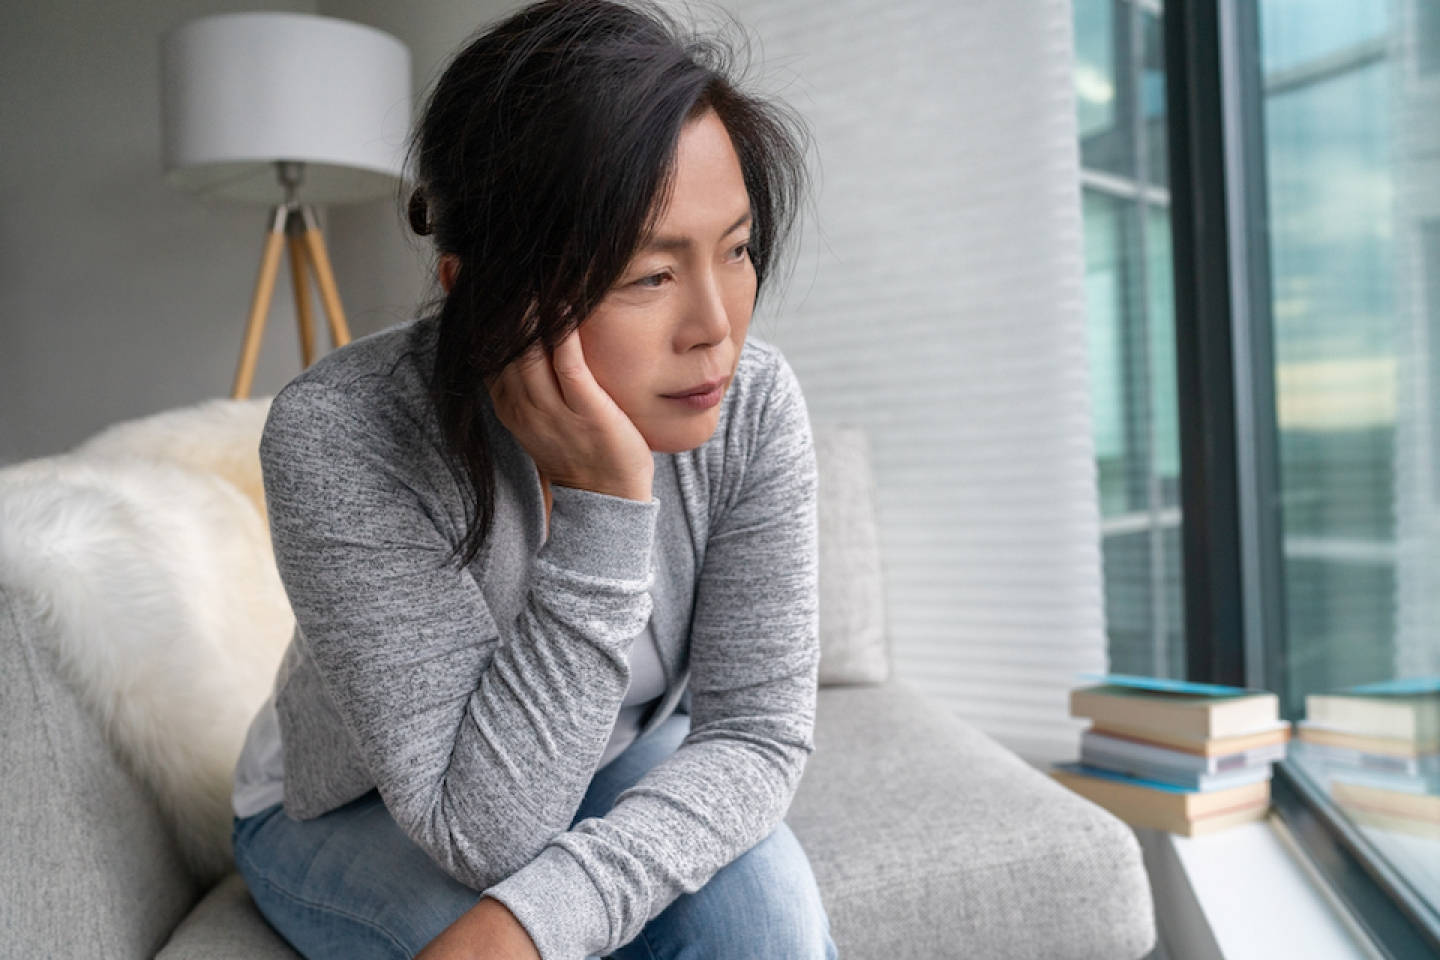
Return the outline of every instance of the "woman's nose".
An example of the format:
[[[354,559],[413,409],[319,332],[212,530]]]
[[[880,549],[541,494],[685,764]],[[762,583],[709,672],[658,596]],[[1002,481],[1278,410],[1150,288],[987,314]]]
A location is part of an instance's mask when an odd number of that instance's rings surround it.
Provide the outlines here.
[[[684,325],[685,349],[697,346],[712,346],[723,341],[730,336],[731,326],[724,291],[718,278],[713,272],[700,279],[687,306],[687,314]]]

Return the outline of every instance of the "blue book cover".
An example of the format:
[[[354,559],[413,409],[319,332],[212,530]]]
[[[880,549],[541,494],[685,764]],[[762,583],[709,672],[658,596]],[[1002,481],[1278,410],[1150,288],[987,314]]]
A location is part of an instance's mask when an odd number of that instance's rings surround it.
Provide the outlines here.
[[[1176,693],[1215,697],[1233,697],[1267,693],[1265,690],[1134,675],[1083,673],[1078,678],[1092,683],[1169,693]]]
[[[1340,693],[1367,695],[1419,695],[1440,692],[1440,676],[1402,678],[1365,684],[1342,689]]]
[[[1111,780],[1127,784],[1174,794],[1185,794],[1198,793],[1199,791],[1153,780],[1138,778],[1071,761],[1055,763],[1053,768],[1072,773]]]

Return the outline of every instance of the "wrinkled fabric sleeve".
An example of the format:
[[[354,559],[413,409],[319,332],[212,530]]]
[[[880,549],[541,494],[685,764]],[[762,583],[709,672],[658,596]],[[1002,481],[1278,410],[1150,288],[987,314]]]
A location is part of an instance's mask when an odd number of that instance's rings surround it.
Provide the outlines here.
[[[549,537],[533,559],[529,593],[515,622],[497,624],[473,575],[447,559],[453,544],[437,524],[434,492],[424,487],[420,441],[379,428],[373,411],[342,389],[312,381],[289,384],[274,400],[261,438],[261,462],[275,557],[304,644],[387,808],[401,829],[451,876],[479,891],[530,863],[556,833],[567,829],[584,796],[629,682],[628,649],[650,616],[651,561],[658,504],[554,486]]]
[[[607,954],[635,938],[646,923],[682,894],[697,891],[720,869],[768,835],[783,820],[811,752],[819,662],[815,460],[806,406],[793,372],[777,350],[773,377],[741,476],[711,529],[697,586],[691,638],[691,731],[679,748],[623,793],[607,816],[586,819],[553,839],[530,864],[484,892],[505,904],[527,928],[545,960],[574,960]]]

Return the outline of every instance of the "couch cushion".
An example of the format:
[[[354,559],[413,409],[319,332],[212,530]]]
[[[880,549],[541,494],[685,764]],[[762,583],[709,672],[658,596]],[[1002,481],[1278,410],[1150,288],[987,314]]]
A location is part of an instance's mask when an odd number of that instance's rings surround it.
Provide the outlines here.
[[[233,872],[218,884],[180,925],[155,960],[299,960],[299,956],[260,914],[241,876]]]
[[[888,678],[890,668],[886,629],[878,529],[867,435],[860,427],[818,423],[813,430],[818,475],[817,490],[820,661],[819,685],[879,683]]]
[[[1155,936],[1152,902],[1138,842],[1127,825],[1065,789],[898,678],[883,685],[827,688],[819,692],[813,752],[787,819],[812,862],[840,955],[848,960],[933,960],[941,957],[1138,959],[1153,947]]]

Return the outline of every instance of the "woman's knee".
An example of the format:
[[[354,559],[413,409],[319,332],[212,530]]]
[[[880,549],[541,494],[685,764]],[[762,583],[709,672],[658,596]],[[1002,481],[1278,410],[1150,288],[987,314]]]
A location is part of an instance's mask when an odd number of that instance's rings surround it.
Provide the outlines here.
[[[616,958],[655,957],[665,960],[734,960],[757,957],[784,957],[790,960],[834,960],[836,953],[829,931],[829,922],[807,857],[787,825],[782,822],[771,834],[716,873],[702,889],[679,898],[648,924],[637,939],[639,952],[616,953]]]
[[[412,956],[478,901],[480,894],[460,884],[444,872],[404,835],[375,795],[370,802],[359,801],[312,821],[296,822],[279,810],[257,829],[237,829],[236,861],[254,899],[269,923],[306,956]]]

